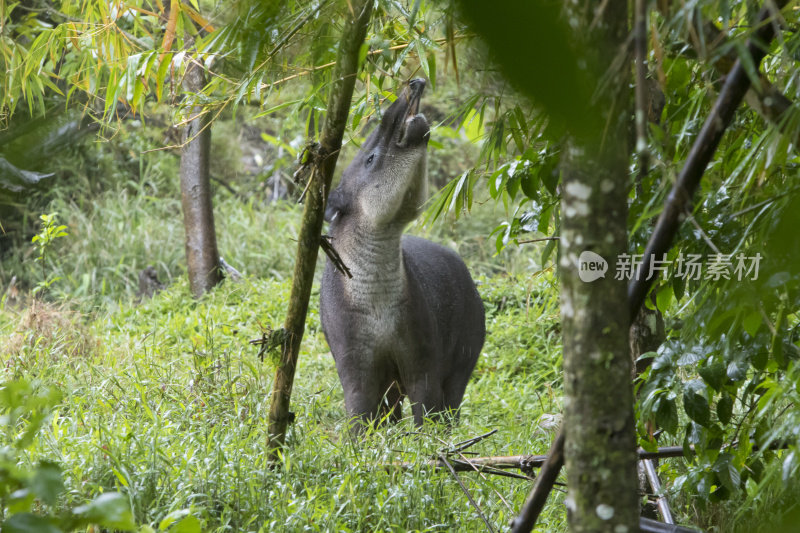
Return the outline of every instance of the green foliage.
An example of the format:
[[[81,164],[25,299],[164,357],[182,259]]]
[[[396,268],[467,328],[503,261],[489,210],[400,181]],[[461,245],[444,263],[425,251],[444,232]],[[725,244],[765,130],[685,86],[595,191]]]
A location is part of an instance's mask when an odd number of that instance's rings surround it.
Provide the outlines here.
[[[342,434],[342,400],[313,309],[295,400],[298,418],[282,470],[267,470],[262,451],[271,368],[257,360],[245,340],[281,326],[298,212],[282,204],[267,207],[263,176],[289,174],[294,154],[319,130],[345,2],[286,2],[127,2],[123,11],[106,2],[51,2],[36,12],[16,3],[4,4],[0,62],[9,75],[0,89],[2,156],[20,169],[59,173],[50,190],[2,198],[15,214],[1,221],[17,244],[3,250],[1,281],[17,275],[23,287],[60,279],[52,288],[88,314],[88,326],[102,341],[63,320],[50,329],[0,310],[0,329],[11,334],[4,369],[16,378],[64,383],[65,396],[50,424],[31,437],[28,464],[55,480],[51,451],[57,451],[66,487],[54,504],[29,481],[37,514],[18,517],[42,527],[55,506],[65,513],[101,493],[117,489],[129,500],[137,522],[159,530],[264,529],[391,530],[483,527],[449,478],[423,469],[399,473],[374,472],[373,465],[397,460],[396,450],[414,460],[429,456],[441,446],[497,426],[504,436],[478,451],[497,454],[543,452],[552,436],[536,424],[559,410],[559,328],[549,264],[558,241],[550,240],[536,248],[512,246],[531,238],[558,236],[560,223],[559,122],[582,120],[591,97],[574,66],[581,52],[540,2],[520,3],[511,19],[494,6],[463,2],[461,13],[448,3],[380,1],[361,59],[363,64],[342,160],[360,144],[366,125],[404,79],[425,74],[433,90],[422,104],[432,124],[431,173],[436,185],[453,178],[430,203],[427,219],[444,223],[412,228],[457,248],[481,278],[491,335],[465,404],[463,424],[452,434],[413,435],[408,423],[376,432],[358,446]],[[798,464],[798,255],[795,234],[799,218],[796,141],[800,115],[795,104],[775,126],[745,108],[739,111],[706,175],[689,221],[683,226],[662,283],[656,289],[656,306],[667,315],[669,338],[639,383],[641,446],[654,447],[644,423],[650,420],[665,431],[660,441],[685,444],[689,463],[667,462],[661,468],[674,491],[684,493],[684,515],[699,511],[712,528],[753,530],[759,513],[774,515],[775,530],[792,518]],[[720,74],[710,67],[728,51],[741,49],[755,20],[752,3],[703,1],[653,13],[649,76],[667,103],[648,128],[649,173],[640,173],[638,157],[631,160],[630,253],[639,254],[718,91]],[[149,150],[164,143],[165,126],[183,120],[181,108],[198,103],[216,118],[214,175],[231,188],[217,190],[215,207],[221,254],[251,279],[194,303],[186,297],[174,155]],[[682,257],[762,256],[758,279],[691,279],[678,275]],[[797,102],[798,32],[784,32],[761,67],[767,78]],[[468,482],[496,524],[504,524],[525,495],[518,482],[481,479]],[[113,123],[125,103],[135,110],[138,119],[105,131],[107,142],[63,147],[86,123],[54,112],[71,104]],[[19,245],[33,233],[27,212],[59,212],[71,238],[40,238],[41,274]],[[132,307],[138,270],[152,263],[174,286],[143,306]],[[242,176],[241,119],[255,131],[265,163],[251,176]],[[201,94],[183,95],[179,77],[190,60],[202,61],[212,74]],[[727,42],[689,45],[709,20],[722,25]],[[496,79],[491,58],[537,107]],[[563,528],[561,510],[549,507],[547,530]],[[541,273],[534,279],[497,277],[504,270]],[[459,20],[461,15],[489,39],[481,44]],[[43,121],[16,121],[20,106]],[[38,123],[68,135],[33,134]],[[505,507],[496,494],[511,495]]]
[[[34,446],[54,410],[62,399],[62,395],[55,387],[47,386],[38,381],[17,380],[0,382],[0,419],[5,444],[0,449],[0,528],[11,533],[57,533],[63,531],[70,531],[93,524],[105,527],[128,531],[135,529],[128,500],[119,493],[112,492],[102,493],[87,503],[73,508],[59,508],[59,503],[66,490],[62,479],[62,468],[56,463],[45,458],[35,463],[30,461],[26,451]]]
[[[62,509],[81,504],[101,491],[123,493],[138,524],[162,531],[281,530],[473,530],[484,525],[447,472],[433,473],[421,464],[445,446],[498,427],[503,435],[476,446],[478,453],[502,455],[547,451],[561,402],[556,297],[551,273],[532,279],[494,275],[504,271],[526,272],[536,264],[529,249],[510,249],[497,256],[482,231],[499,214],[490,208],[448,224],[411,228],[458,250],[483,277],[481,286],[496,341],[489,341],[466,400],[460,426],[452,433],[432,425],[420,436],[410,421],[377,431],[363,443],[353,442],[344,430],[345,416],[338,378],[321,333],[314,294],[292,406],[297,417],[282,468],[270,469],[264,450],[273,366],[257,359],[257,348],[247,343],[269,329],[277,330],[284,320],[298,216],[297,207],[281,202],[265,206],[265,196],[234,174],[219,174],[243,193],[244,198],[218,187],[214,203],[221,254],[248,276],[243,284],[226,283],[199,302],[191,299],[181,273],[182,239],[174,179],[174,160],[165,151],[131,157],[146,149],[155,135],[147,126],[125,125],[111,141],[81,149],[70,186],[58,187],[44,206],[59,213],[71,235],[67,243],[56,242],[54,272],[63,278],[57,288],[85,313],[85,325],[64,320],[51,333],[19,317],[11,307],[0,311],[0,336],[24,340],[0,348],[7,370],[16,380],[32,376],[59,384],[65,395],[52,420],[33,442],[31,458],[58,456],[66,491],[57,505]],[[529,485],[525,481],[461,476],[498,528],[509,521],[526,496]],[[132,306],[137,271],[151,262],[173,285],[142,305]],[[21,254],[4,258],[3,270],[32,280],[31,263]],[[559,495],[542,519],[550,531],[565,529]],[[385,472],[379,465],[400,460],[416,463],[409,472]],[[266,118],[281,128],[283,115]],[[499,395],[511,383],[517,393]],[[452,139],[454,152],[459,149],[461,139]]]
[[[652,366],[642,379],[639,391],[642,446],[652,446],[643,423],[649,419],[667,432],[666,439],[684,444],[689,462],[685,469],[675,466],[664,470],[674,480],[673,491],[688,494],[684,502],[713,516],[712,505],[742,518],[760,507],[758,493],[772,494],[760,501],[780,500],[794,489],[790,480],[797,467],[796,451],[800,442],[795,426],[797,367],[800,356],[800,338],[797,334],[800,303],[800,279],[796,274],[800,256],[792,240],[797,228],[800,197],[792,182],[799,160],[788,144],[797,133],[797,112],[791,109],[781,124],[767,124],[751,111],[742,111],[736,116],[702,182],[702,189],[688,223],[683,225],[675,248],[667,257],[668,270],[657,289],[657,307],[673,318],[668,340],[653,356]],[[664,58],[666,102],[661,125],[651,125],[651,150],[658,164],[641,182],[631,206],[632,248],[639,254],[652,228],[649,224],[665,196],[669,179],[677,174],[709,107],[708,90],[715,90],[708,69],[688,56],[675,54]],[[794,46],[791,39],[781,42],[761,68],[777,81],[791,75],[779,57],[788,55]],[[658,31],[665,36],[667,49],[687,40],[685,21],[677,17],[661,19]],[[682,267],[693,253],[705,267],[699,276],[686,275]],[[740,3],[724,15],[732,20],[751,17]],[[715,261],[728,266],[717,280],[706,269]],[[708,50],[714,60],[726,51],[720,48]],[[737,270],[743,257],[745,270]],[[783,489],[774,479],[783,479]],[[715,12],[711,4],[702,7]]]
[[[185,268],[177,173],[177,156],[169,151],[151,151],[162,139],[163,132],[154,119],[148,122],[126,121],[108,141],[76,144],[58,157],[59,185],[27,197],[28,210],[59,213],[59,220],[68,227],[69,238],[55,240],[48,265],[50,275],[62,279],[50,289],[51,297],[68,300],[86,312],[136,298],[138,272],[152,264],[166,283],[181,276]],[[303,125],[296,123],[287,108],[255,120],[253,110],[241,109],[235,117],[225,111],[214,126],[212,163],[215,191],[214,205],[219,249],[226,261],[249,276],[285,278],[292,268],[299,215],[298,208],[283,202],[270,203],[274,196],[265,179],[270,175],[291,173],[292,161],[287,149],[281,152],[260,141],[258,131],[268,131],[274,138],[291,139],[287,144],[301,148]],[[477,272],[491,274],[501,272],[522,273],[540,267],[529,249],[510,247],[497,255],[493,244],[486,242],[486,228],[497,226],[497,219],[503,216],[503,208],[486,205],[471,216],[423,227],[418,225],[411,230],[445,242],[460,253]],[[22,289],[34,286],[40,279],[39,265],[30,260],[23,229],[31,225],[22,218],[15,232],[8,234],[0,272],[0,284],[8,284],[14,275]],[[441,140],[441,147],[431,147],[431,165],[443,172],[447,167],[459,171],[479,150],[459,131],[443,124],[434,130],[434,140]],[[453,78],[425,98],[426,113],[440,117],[456,90]],[[241,159],[258,150],[264,174],[251,174],[242,167]],[[356,147],[354,141],[346,147],[341,161],[346,162]],[[303,89],[297,87],[280,95],[290,101]],[[478,203],[485,203],[485,199],[478,193]]]
[[[601,74],[590,64],[592,55],[585,47],[590,47],[593,43],[579,42],[587,37],[574,34],[574,29],[561,13],[561,5],[545,1],[516,0],[499,6],[483,2],[462,1],[458,3],[468,24],[484,39],[492,51],[494,60],[502,69],[505,78],[515,84],[522,93],[534,98],[553,120],[551,126],[581,135],[594,135],[601,130],[602,121],[590,104],[593,97],[589,90],[597,84],[592,78]],[[522,54],[522,50],[535,52]]]
[[[799,438],[791,428],[794,396],[782,390],[794,387],[794,366],[800,356],[800,338],[797,334],[800,282],[795,274],[800,260],[794,239],[800,207],[793,177],[800,162],[791,147],[799,132],[800,112],[791,106],[779,122],[767,123],[750,110],[738,113],[706,175],[689,221],[683,225],[675,248],[665,259],[668,266],[663,282],[654,288],[656,304],[669,318],[669,341],[659,350],[639,385],[641,446],[656,447],[647,430],[647,420],[668,433],[660,441],[684,442],[691,462],[685,472],[671,464],[663,471],[687,497],[686,505],[707,510],[709,502],[742,501],[747,485],[755,492],[769,485],[760,472],[771,469],[794,471]],[[494,230],[497,251],[518,241],[526,232],[537,231],[533,236],[558,234],[560,211],[558,166],[561,142],[543,134],[548,122],[563,119],[556,104],[547,104],[539,86],[538,69],[519,68],[514,37],[528,38],[528,31],[509,31],[508,17],[495,24],[496,9],[464,4],[472,26],[487,37],[501,69],[540,105],[534,113],[515,95],[481,87],[458,116],[463,119],[454,127],[466,130],[479,126],[474,137],[482,146],[479,164],[463,172],[442,190],[428,210],[428,219],[472,209],[477,183],[506,209],[508,219]],[[756,13],[743,2],[726,3],[700,2],[689,8],[676,6],[654,13],[649,61],[654,95],[663,90],[667,106],[650,120],[648,146],[651,168],[641,174],[639,158],[631,158],[630,253],[642,253],[664,201],[713,103],[720,73],[712,66],[732,48],[743,48]],[[794,101],[798,95],[793,79],[797,45],[796,35],[789,32],[775,43],[761,70]],[[724,275],[691,277],[680,271],[691,253],[726,270]],[[725,25],[727,43],[703,43],[703,25],[712,22]],[[563,83],[552,83],[564,96],[575,88]],[[556,243],[550,240],[543,250],[543,266]],[[746,270],[760,256],[760,273]],[[701,43],[693,51],[689,45],[699,32]],[[766,450],[778,443],[787,451]],[[548,69],[546,81],[559,75]],[[567,55],[570,46],[554,47]],[[626,75],[623,69],[603,76]],[[737,270],[742,257],[747,260],[743,270]],[[571,103],[583,103],[581,99],[565,98]]]
[[[544,121],[541,115],[535,115],[529,122],[520,104],[510,97],[507,104],[495,99],[493,113],[488,109],[489,99],[476,96],[465,103],[461,121],[449,129],[453,131],[461,131],[473,142],[479,142],[481,147],[478,160],[484,163],[483,169],[478,165],[465,171],[440,190],[430,202],[423,216],[425,222],[430,223],[450,212],[457,218],[463,213],[471,210],[476,197],[481,199],[485,194],[479,189],[477,193],[475,187],[484,178],[490,199],[503,205],[507,219],[491,231],[498,254],[508,246],[517,245],[528,235],[535,238],[558,234],[560,214],[560,173],[558,169],[559,155],[557,144],[541,137]],[[553,238],[539,248],[542,254],[539,263],[544,269],[556,248],[557,240]],[[489,131],[485,135],[479,134],[485,128]],[[447,131],[441,127],[436,132]],[[478,112],[472,106],[478,106]]]

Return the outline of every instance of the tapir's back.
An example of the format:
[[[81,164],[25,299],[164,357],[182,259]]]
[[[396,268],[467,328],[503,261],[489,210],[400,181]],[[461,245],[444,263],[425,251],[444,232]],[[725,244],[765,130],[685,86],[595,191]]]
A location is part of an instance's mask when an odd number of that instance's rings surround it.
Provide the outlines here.
[[[441,342],[442,356],[451,360],[440,363],[451,365],[451,373],[464,375],[464,386],[477,360],[485,339],[485,318],[483,305],[474,283],[462,259],[452,250],[421,238],[405,235],[402,240],[403,259],[409,286],[411,312],[419,316],[431,313],[430,317],[437,325],[437,334]]]

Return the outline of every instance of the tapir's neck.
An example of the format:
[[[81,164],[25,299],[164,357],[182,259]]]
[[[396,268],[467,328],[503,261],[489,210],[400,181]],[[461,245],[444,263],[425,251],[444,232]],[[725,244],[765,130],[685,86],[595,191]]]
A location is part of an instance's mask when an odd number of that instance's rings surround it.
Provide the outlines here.
[[[353,277],[346,280],[345,286],[351,301],[377,306],[391,305],[399,302],[405,289],[405,274],[402,257],[401,240],[403,227],[392,225],[379,228],[353,223],[332,231],[333,245],[345,264],[350,270]]]

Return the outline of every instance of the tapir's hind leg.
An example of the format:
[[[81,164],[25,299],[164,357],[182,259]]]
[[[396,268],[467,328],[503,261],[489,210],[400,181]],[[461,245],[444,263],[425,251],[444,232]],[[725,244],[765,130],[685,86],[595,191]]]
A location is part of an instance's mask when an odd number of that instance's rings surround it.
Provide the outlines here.
[[[447,411],[451,413],[452,417],[453,423],[457,423],[459,416],[460,408],[474,365],[474,363],[467,368],[463,368],[457,373],[450,376],[445,380],[443,385],[444,397],[444,404]],[[474,361],[477,357],[468,358]]]

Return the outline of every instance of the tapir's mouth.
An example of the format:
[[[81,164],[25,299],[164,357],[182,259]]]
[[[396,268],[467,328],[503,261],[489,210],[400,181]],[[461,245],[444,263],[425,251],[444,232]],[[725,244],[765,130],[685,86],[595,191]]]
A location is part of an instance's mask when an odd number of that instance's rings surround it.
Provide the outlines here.
[[[401,96],[401,98],[405,98],[407,102],[407,107],[405,111],[397,144],[404,147],[417,145],[428,141],[430,136],[430,129],[427,121],[424,115],[419,112],[421,97],[426,84],[424,79],[419,78],[411,80]]]

